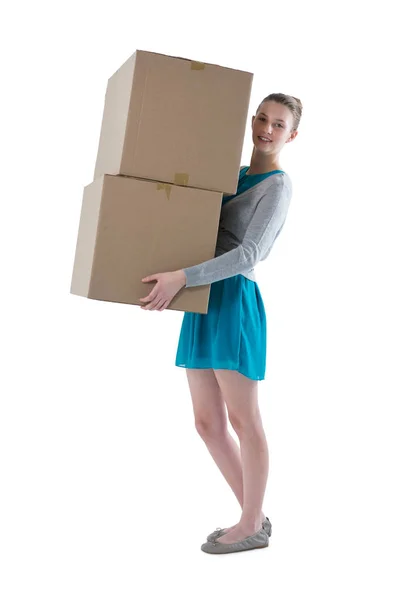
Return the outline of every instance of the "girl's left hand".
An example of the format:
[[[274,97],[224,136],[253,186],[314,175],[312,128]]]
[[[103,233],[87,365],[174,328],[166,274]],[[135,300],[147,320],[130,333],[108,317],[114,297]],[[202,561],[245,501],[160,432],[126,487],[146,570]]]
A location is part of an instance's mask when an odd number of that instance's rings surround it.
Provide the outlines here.
[[[168,307],[168,306],[177,293],[186,285],[186,277],[183,270],[179,270],[179,271],[160,273],[148,276],[142,279],[142,282],[148,282],[156,280],[157,282],[148,296],[138,299],[142,302],[148,302],[147,306],[141,306],[142,309],[147,310],[157,310],[161,311]]]

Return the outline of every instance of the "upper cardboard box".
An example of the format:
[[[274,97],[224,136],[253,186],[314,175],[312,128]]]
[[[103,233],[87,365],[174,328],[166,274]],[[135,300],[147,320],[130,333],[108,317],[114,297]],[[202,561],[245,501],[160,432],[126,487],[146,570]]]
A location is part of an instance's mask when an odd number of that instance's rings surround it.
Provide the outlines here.
[[[94,179],[106,174],[131,176],[231,194],[236,192],[253,75],[247,72],[144,51],[136,51],[108,81]]]

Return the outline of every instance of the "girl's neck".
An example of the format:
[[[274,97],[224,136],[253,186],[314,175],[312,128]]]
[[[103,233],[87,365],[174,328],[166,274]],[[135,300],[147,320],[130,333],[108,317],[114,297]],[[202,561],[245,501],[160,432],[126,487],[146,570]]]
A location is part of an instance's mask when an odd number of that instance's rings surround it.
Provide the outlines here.
[[[246,174],[260,174],[265,173],[276,170],[281,170],[279,163],[279,156],[275,155],[267,155],[257,152],[255,147],[253,150],[249,169]]]

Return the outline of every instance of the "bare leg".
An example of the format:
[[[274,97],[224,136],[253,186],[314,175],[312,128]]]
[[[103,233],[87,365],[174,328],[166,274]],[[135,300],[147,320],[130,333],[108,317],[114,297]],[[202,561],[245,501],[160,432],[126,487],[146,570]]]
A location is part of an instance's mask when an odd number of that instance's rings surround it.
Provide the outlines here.
[[[242,462],[243,482],[243,493],[242,514],[239,522],[217,541],[223,543],[231,543],[253,534],[261,528],[262,523],[261,510],[268,476],[269,464],[269,457],[268,448],[258,404],[258,382],[249,379],[237,372],[225,370],[216,370],[215,373],[228,409],[229,418],[239,438]]]
[[[243,481],[241,453],[238,445],[227,429],[227,421],[226,408],[216,376],[212,369],[186,369],[192,399],[194,412],[196,429],[204,441],[211,455],[236,497],[241,507],[243,508]],[[266,518],[261,512],[261,519]]]

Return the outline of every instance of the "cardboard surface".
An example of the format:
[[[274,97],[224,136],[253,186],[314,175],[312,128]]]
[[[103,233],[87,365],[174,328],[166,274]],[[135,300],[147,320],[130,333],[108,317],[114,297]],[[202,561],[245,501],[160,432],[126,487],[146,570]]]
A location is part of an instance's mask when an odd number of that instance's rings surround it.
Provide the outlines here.
[[[147,296],[156,283],[142,283],[141,278],[155,273],[173,271],[198,264],[215,256],[222,197],[221,193],[195,189],[121,176],[105,175],[85,187],[84,191],[71,287],[71,293],[93,299],[140,305],[139,298]],[[207,314],[210,286],[206,285],[180,290],[167,309]]]
[[[108,81],[94,178],[107,174],[121,174],[232,194],[236,192],[253,75],[247,72],[144,51],[136,51]]]

